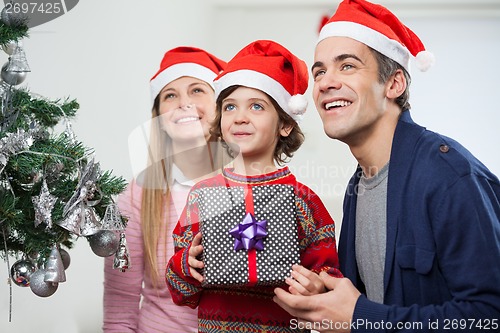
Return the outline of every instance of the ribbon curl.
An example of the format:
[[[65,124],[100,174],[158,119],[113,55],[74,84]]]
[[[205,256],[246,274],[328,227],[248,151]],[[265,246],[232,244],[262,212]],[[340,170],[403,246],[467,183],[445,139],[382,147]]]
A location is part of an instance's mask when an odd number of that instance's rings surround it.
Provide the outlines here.
[[[234,245],[234,251],[237,251],[243,249],[249,250],[254,249],[261,251],[264,247],[263,240],[268,234],[267,229],[267,220],[257,221],[252,213],[247,213],[244,218],[243,221],[229,231],[229,234],[235,238]]]

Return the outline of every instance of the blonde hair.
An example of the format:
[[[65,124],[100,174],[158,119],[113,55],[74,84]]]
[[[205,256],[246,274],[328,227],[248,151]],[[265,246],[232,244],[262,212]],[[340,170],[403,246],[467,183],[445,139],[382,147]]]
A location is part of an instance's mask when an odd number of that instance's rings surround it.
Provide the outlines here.
[[[141,214],[141,225],[143,241],[144,257],[146,274],[150,274],[153,286],[157,287],[160,276],[157,257],[158,245],[159,240],[162,239],[166,232],[168,223],[177,223],[177,221],[167,221],[169,215],[168,211],[171,193],[173,154],[172,141],[165,131],[162,129],[159,121],[152,121],[150,135],[148,165],[150,166],[145,170],[144,177],[144,182],[142,191]],[[211,144],[218,141],[215,137],[211,136],[207,142],[210,155],[211,167],[212,171],[220,170],[228,160],[223,149],[219,149],[219,144]],[[159,98],[158,95],[155,99],[152,111],[152,117],[153,119],[159,116]]]

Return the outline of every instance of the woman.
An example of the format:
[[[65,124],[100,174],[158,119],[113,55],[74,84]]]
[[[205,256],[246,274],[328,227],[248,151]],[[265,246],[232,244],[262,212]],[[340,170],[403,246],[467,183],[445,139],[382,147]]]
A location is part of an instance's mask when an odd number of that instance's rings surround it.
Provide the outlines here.
[[[113,257],[106,257],[104,291],[104,332],[197,332],[197,311],[178,306],[173,303],[164,279],[166,263],[173,253],[172,231],[184,206],[188,192],[194,183],[215,174],[223,164],[223,149],[218,149],[217,140],[211,137],[209,130],[215,114],[215,99],[212,81],[225,66],[225,62],[203,50],[191,47],[178,47],[165,53],[159,70],[150,81],[153,102],[149,152],[149,167],[136,179],[132,182],[118,200],[121,213],[129,217],[126,232],[127,244],[129,248],[131,267],[124,272],[113,269]]]

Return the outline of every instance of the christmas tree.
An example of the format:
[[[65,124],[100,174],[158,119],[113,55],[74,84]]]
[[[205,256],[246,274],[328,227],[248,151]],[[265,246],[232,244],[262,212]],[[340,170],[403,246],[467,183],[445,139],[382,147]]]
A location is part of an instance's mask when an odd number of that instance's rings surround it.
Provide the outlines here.
[[[4,10],[1,14],[0,27],[0,44],[8,56],[8,60],[1,69],[0,96],[0,255],[9,267],[10,281],[21,287],[29,287],[37,296],[46,297],[52,295],[60,283],[66,280],[64,272],[70,261],[67,249],[71,249],[79,237],[86,237],[94,253],[100,256],[115,256],[115,267],[125,271],[129,264],[125,238],[123,232],[127,220],[118,211],[113,198],[125,189],[126,183],[123,178],[114,176],[111,171],[102,171],[93,156],[94,151],[78,141],[72,129],[70,120],[75,116],[80,106],[76,100],[51,100],[16,87],[23,82],[30,71],[22,45],[21,40],[28,37],[27,18],[20,14],[8,13]],[[57,133],[56,128],[65,128],[61,133]],[[10,266],[9,257],[16,259]]]

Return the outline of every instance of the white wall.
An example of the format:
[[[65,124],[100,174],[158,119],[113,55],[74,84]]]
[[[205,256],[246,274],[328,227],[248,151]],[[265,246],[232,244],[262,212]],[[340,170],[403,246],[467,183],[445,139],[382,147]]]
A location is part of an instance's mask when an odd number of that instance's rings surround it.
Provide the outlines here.
[[[166,50],[179,45],[195,45],[209,50],[226,59],[252,40],[259,38],[276,39],[311,64],[319,19],[322,14],[335,8],[336,1],[316,0],[235,1],[227,0],[150,0],[139,2],[116,0],[84,0],[64,16],[33,29],[24,44],[31,70],[24,85],[32,91],[53,99],[68,97],[75,98],[82,104],[73,127],[79,139],[94,149],[103,169],[113,169],[116,174],[130,179],[142,162],[130,164],[128,136],[149,119],[150,104],[148,83]],[[496,59],[500,53],[500,41],[497,37],[500,26],[500,6],[493,0],[474,1],[470,0],[412,1],[407,0],[404,5],[395,1],[383,1],[401,15],[437,57],[436,66],[424,74],[414,72],[412,100],[414,118],[429,128],[458,139],[496,173],[500,176],[500,157],[498,153],[500,110],[496,103],[500,70]],[[102,259],[93,254],[85,239],[80,239],[75,249],[70,251],[72,262],[66,273],[67,279],[50,298],[38,298],[29,289],[13,286],[13,307],[12,322],[8,323],[9,303],[9,287],[0,283],[0,332],[18,332],[83,333],[100,331],[102,316]],[[304,145],[296,155],[291,166],[300,178],[320,194],[340,227],[342,193],[355,164],[345,145],[326,138],[312,102],[302,126],[307,137]],[[0,282],[7,279],[7,264],[0,266]],[[142,160],[143,152],[136,152],[135,159]]]

